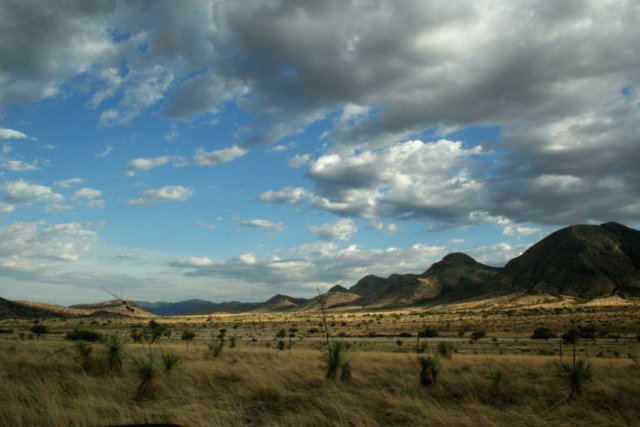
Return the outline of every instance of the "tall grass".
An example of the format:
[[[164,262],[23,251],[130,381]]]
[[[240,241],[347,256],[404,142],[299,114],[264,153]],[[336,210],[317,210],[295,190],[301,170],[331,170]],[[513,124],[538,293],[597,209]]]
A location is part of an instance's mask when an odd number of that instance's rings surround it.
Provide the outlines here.
[[[197,350],[184,355],[184,342],[164,342],[165,353],[183,353],[180,375],[163,375],[162,361],[158,354],[149,361],[145,346],[133,344],[126,350],[141,363],[124,364],[124,376],[85,375],[70,357],[53,357],[43,361],[47,355],[67,345],[46,337],[39,342],[0,339],[0,425],[40,425],[55,426],[78,425],[117,425],[151,423],[169,423],[192,426],[279,425],[355,425],[359,426],[398,425],[637,425],[640,418],[640,376],[632,361],[623,359],[592,359],[593,380],[587,393],[553,410],[553,404],[567,395],[551,368],[554,362],[548,357],[529,355],[507,356],[487,355],[494,371],[509,372],[509,381],[502,384],[501,400],[496,400],[487,389],[488,368],[484,355],[457,354],[438,375],[436,386],[424,390],[418,385],[407,353],[360,351],[350,354],[359,366],[348,388],[323,379],[324,367],[317,361],[318,349],[295,346],[290,358],[275,355],[273,349],[244,346],[234,349],[233,357],[223,358],[216,363],[207,362]]]

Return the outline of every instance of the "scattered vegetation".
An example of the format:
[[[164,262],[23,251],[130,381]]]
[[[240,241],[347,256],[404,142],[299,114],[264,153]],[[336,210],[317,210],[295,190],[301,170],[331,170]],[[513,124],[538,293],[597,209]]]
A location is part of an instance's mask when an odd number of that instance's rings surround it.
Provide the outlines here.
[[[550,328],[546,327],[539,327],[535,328],[533,333],[531,337],[533,339],[542,339],[547,340],[552,338],[556,338],[557,336]]]

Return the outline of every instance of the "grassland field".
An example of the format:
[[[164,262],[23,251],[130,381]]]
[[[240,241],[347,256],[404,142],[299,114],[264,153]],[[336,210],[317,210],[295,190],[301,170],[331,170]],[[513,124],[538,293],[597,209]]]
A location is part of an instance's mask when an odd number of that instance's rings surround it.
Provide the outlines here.
[[[48,331],[38,338],[31,331],[34,320],[2,320],[0,329],[0,426],[68,426],[121,425],[135,423],[170,423],[189,426],[228,425],[561,425],[640,425],[640,312],[637,304],[534,306],[509,308],[464,306],[368,312],[327,312],[327,321],[331,342],[342,341],[351,344],[347,354],[352,374],[350,381],[326,378],[326,367],[321,358],[327,351],[322,315],[315,312],[291,313],[269,313],[153,318],[167,329],[155,343],[136,342],[129,337],[148,328],[150,318],[74,318],[42,319],[36,324],[46,326]],[[591,366],[592,378],[578,394],[569,398],[570,388],[559,373],[558,360],[571,360],[573,348],[558,338],[531,340],[533,329],[545,325],[559,335],[575,325],[594,325],[595,339],[581,339],[575,347],[579,359],[585,358]],[[109,372],[99,368],[105,345],[91,342],[94,367],[79,362],[77,349],[64,335],[78,329],[125,337],[121,371]],[[151,354],[159,358],[161,354],[176,354],[181,361],[173,370],[154,372],[152,395],[141,396],[135,360],[141,360]],[[440,342],[451,343],[456,350],[448,357],[439,357],[441,368],[436,383],[426,388],[419,383],[419,357],[437,357]],[[219,343],[223,334],[225,345],[218,357],[211,356],[210,343]],[[438,332],[438,337],[417,339],[417,333],[427,327]],[[189,345],[181,338],[184,331],[191,331],[196,335]],[[477,340],[470,337],[479,330],[486,334]],[[423,346],[424,353],[416,354],[416,344]]]

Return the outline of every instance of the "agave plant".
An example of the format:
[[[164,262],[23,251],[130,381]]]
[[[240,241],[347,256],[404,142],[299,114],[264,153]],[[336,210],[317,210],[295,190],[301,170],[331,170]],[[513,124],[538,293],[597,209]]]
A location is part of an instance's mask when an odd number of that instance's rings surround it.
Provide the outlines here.
[[[334,379],[339,371],[345,372],[345,365],[348,372],[348,376],[350,379],[350,366],[348,359],[349,344],[347,343],[337,341],[330,344],[326,353],[323,353],[323,357],[326,367],[326,378],[330,379]]]
[[[134,371],[140,382],[136,392],[136,399],[141,400],[154,399],[156,395],[156,381],[160,375],[160,371],[158,367],[158,362],[151,352],[142,357],[133,359]]]
[[[425,387],[430,386],[436,383],[439,374],[442,368],[442,365],[439,358],[435,357],[420,357],[419,360],[421,369],[420,372],[420,384]]]
[[[110,335],[104,341],[105,348],[103,356],[106,367],[109,373],[119,373],[122,371],[123,361],[123,357],[122,359],[124,345],[126,344],[126,340],[120,335]]]

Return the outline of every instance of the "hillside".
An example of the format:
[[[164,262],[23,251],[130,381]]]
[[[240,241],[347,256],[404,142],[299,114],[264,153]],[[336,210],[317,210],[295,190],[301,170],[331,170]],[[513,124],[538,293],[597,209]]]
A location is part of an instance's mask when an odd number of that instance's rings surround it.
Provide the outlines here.
[[[554,232],[530,248],[520,256],[509,261],[501,272],[490,285],[491,291],[501,291],[522,290],[532,293],[548,293],[554,295],[565,295],[588,298],[618,294],[622,296],[640,296],[640,231],[615,223],[607,223],[600,225],[573,225]]]
[[[368,274],[349,288],[337,285],[321,296],[327,309],[388,309],[468,301],[480,301],[505,295],[552,295],[587,300],[595,298],[617,296],[624,298],[640,297],[640,231],[612,222],[599,225],[573,225],[554,232],[529,248],[521,255],[509,261],[504,268],[491,267],[480,263],[464,253],[451,253],[421,274],[393,274],[386,278]],[[156,315],[186,315],[222,313],[308,311],[321,309],[320,297],[299,298],[278,294],[266,301],[254,303],[232,302],[214,303],[197,299],[171,303],[135,303],[117,300],[94,304],[76,305],[68,308],[34,303],[0,300],[0,316],[40,317],[90,315],[129,316],[146,317]]]

